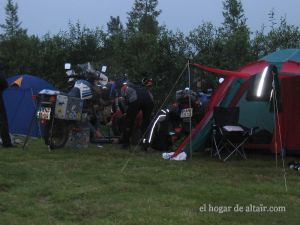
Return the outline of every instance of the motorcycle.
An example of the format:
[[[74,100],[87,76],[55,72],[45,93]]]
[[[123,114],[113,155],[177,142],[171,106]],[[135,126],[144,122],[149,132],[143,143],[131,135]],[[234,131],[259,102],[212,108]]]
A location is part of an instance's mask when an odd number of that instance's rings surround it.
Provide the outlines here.
[[[90,115],[93,111],[94,107],[101,104],[97,95],[97,85],[95,84],[98,80],[101,84],[106,84],[108,80],[106,76],[101,72],[105,72],[105,68],[100,72],[95,70],[89,62],[85,64],[79,64],[76,71],[71,69],[71,64],[65,64],[65,66],[68,82],[73,85],[70,91],[66,93],[54,90],[49,90],[45,89],[40,91],[38,97],[38,103],[37,117],[43,129],[43,137],[45,144],[49,146],[50,149],[55,149],[64,147],[69,137],[70,132],[75,132],[79,130],[84,126],[88,127],[87,123]]]
[[[203,108],[199,99],[196,93],[188,88],[183,89],[185,90],[180,90],[176,92],[177,111],[179,115],[180,119],[180,125],[182,129],[185,134],[189,134],[190,133],[190,129],[194,127],[200,119],[202,114],[203,114]]]

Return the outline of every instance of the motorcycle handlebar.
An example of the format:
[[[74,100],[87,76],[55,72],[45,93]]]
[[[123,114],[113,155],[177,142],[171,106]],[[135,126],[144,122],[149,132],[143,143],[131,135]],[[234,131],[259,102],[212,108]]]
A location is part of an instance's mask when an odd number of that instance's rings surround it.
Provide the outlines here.
[[[67,78],[71,78],[82,79],[94,78],[95,80],[99,79],[97,80],[105,81],[106,79],[100,77],[100,74],[93,74],[93,78],[92,76],[90,77],[89,77],[85,74],[75,74],[73,75],[68,75]]]

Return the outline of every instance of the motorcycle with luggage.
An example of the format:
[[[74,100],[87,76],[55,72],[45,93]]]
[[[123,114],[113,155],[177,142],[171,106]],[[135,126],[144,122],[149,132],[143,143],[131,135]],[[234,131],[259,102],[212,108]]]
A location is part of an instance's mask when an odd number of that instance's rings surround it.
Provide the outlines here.
[[[71,69],[71,65],[67,63],[65,66],[68,82],[72,84],[71,89],[68,93],[55,90],[49,90],[45,89],[40,91],[38,97],[38,104],[37,117],[41,125],[43,138],[46,145],[48,145],[50,149],[55,149],[64,147],[68,140],[71,133],[73,132],[77,132],[81,129],[87,130],[85,137],[80,137],[83,138],[89,139],[89,118],[95,110],[93,110],[102,104],[99,91],[97,87],[98,83],[105,85],[109,79],[103,74],[105,67],[101,72],[94,69],[90,63],[81,64],[77,65],[76,69]]]

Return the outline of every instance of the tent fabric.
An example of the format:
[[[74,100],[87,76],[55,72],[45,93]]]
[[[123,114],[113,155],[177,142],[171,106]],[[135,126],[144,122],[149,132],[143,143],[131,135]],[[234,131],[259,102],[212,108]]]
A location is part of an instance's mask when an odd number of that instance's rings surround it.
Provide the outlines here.
[[[225,70],[214,68],[199,64],[192,64],[195,66],[199,68],[208,72],[212,72],[213,73],[223,75],[229,77],[242,77],[246,78],[250,76],[250,74],[245,72],[230,71],[226,70]]]
[[[221,85],[215,90],[215,96],[219,96],[216,101],[212,96],[212,100],[209,104],[209,107],[204,116],[191,133],[191,141],[188,136],[177,149],[175,155],[184,150],[188,155],[190,151],[204,150],[203,144],[208,139],[211,127],[210,127],[212,115],[212,108],[219,105],[224,106],[239,106],[241,111],[240,119],[240,123],[250,127],[259,126],[261,130],[260,135],[268,137],[261,142],[251,143],[252,148],[265,148],[278,153],[283,148],[294,151],[300,151],[300,143],[299,139],[300,125],[300,121],[299,117],[300,113],[300,87],[300,49],[284,49],[266,56],[257,61],[242,67],[237,71],[231,71],[208,67],[200,64],[193,64],[197,67],[203,70],[225,76],[225,81],[231,79],[231,85],[226,87]],[[249,79],[259,73],[270,64],[276,65],[279,71],[279,78],[281,97],[281,101],[283,110],[275,114],[271,109],[271,102],[255,101],[250,101],[246,100],[247,90],[252,87],[249,83]],[[239,83],[233,81],[241,78],[245,79]],[[233,84],[237,88],[232,88]]]
[[[291,61],[300,62],[300,49],[284,49],[277,51],[267,55],[260,59],[274,64],[279,63],[288,62],[286,61]]]
[[[252,75],[256,74],[261,71],[267,66],[269,65],[269,62],[262,60],[260,61],[254,62],[246,65],[246,66],[241,67],[238,71],[248,73]]]
[[[294,75],[299,76],[300,74],[300,62],[290,61],[288,61],[284,63],[283,62],[282,67],[280,71],[280,74],[286,76],[296,76]]]
[[[299,102],[300,96],[300,77],[294,77],[290,79],[283,79],[281,84],[283,92],[284,92],[283,99],[285,106],[283,109],[283,114],[287,116],[283,116],[283,123],[284,135],[283,139],[285,143],[285,147],[288,149],[293,150],[300,150],[300,121],[299,123],[300,119],[299,117],[300,113],[300,106]]]
[[[10,87],[4,91],[3,95],[8,117],[8,121],[9,125],[10,133],[15,134],[29,135],[32,136],[37,137],[41,135],[38,122],[35,118],[36,107],[37,107],[34,97],[43,89],[55,89],[53,85],[42,79],[36,76],[30,75],[19,75],[7,78],[7,82]],[[31,121],[33,122],[31,126]],[[31,130],[29,134],[29,130]]]

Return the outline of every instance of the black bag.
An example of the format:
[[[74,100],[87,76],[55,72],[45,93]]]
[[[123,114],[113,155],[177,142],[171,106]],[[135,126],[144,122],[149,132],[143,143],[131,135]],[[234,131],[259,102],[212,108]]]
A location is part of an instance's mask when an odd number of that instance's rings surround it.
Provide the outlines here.
[[[151,143],[151,147],[154,149],[161,151],[168,151],[172,145],[172,138],[170,134],[169,133],[169,124],[168,119],[164,119],[166,120],[157,123],[154,129]]]

